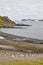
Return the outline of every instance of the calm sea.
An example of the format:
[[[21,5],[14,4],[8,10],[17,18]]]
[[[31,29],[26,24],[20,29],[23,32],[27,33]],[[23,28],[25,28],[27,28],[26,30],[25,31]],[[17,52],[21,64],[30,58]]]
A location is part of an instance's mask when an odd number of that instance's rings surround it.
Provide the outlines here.
[[[43,21],[23,21],[25,22],[21,21],[19,22],[27,24],[29,25],[33,25],[31,26],[22,26],[22,28],[21,29],[17,28],[1,28],[0,31],[11,34],[19,36],[27,37],[32,38],[39,39],[43,40]]]

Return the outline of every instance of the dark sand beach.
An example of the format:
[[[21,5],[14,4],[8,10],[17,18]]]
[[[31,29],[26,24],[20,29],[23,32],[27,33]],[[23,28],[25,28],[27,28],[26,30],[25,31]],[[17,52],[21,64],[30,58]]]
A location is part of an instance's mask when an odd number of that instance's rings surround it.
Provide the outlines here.
[[[36,44],[43,44],[43,40],[31,38],[19,36],[6,33],[2,32],[0,32],[0,36],[4,37],[5,39],[15,41],[19,41],[28,42]]]

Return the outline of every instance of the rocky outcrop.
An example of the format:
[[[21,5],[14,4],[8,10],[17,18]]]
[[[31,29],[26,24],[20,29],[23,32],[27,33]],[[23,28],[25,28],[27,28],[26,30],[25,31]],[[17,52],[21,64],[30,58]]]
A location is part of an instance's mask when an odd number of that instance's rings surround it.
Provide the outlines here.
[[[15,25],[16,23],[8,18],[9,17],[4,16],[0,16],[0,25],[7,25],[7,26],[11,25]]]

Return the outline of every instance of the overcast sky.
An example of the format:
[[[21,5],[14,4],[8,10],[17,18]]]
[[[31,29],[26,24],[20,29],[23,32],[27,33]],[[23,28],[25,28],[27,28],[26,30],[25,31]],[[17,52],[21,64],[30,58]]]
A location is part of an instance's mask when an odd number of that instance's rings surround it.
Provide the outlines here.
[[[8,16],[12,19],[17,19],[28,18],[32,18],[39,19],[43,18],[43,0],[0,0],[0,15],[4,16]]]

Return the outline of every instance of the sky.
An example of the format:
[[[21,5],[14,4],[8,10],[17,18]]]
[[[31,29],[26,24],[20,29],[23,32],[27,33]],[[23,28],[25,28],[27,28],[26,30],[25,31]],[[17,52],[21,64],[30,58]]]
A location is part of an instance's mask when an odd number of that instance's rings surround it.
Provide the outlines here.
[[[32,19],[30,18],[35,19],[42,19],[43,17],[43,0],[0,0],[0,16],[7,16],[13,20],[16,19],[14,20],[19,19],[24,19],[22,18],[30,19],[28,18]]]

